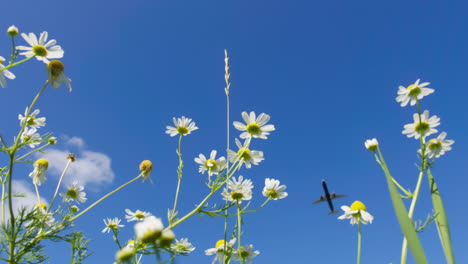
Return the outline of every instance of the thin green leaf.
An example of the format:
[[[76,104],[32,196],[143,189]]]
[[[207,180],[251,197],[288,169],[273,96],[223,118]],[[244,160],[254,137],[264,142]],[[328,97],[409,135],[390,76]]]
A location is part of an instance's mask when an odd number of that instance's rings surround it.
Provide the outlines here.
[[[432,174],[430,169],[428,169],[427,172],[430,190],[434,209],[436,213],[435,219],[438,232],[441,243],[443,248],[447,263],[450,264],[456,264],[455,260],[452,247],[449,226],[444,206],[441,198],[440,193]]]

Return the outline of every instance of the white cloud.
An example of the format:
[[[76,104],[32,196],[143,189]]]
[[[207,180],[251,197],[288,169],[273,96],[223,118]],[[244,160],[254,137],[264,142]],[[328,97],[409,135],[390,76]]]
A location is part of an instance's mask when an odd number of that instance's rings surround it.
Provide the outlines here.
[[[68,161],[67,158],[69,153],[74,153],[76,156],[76,161],[71,164],[63,180],[64,184],[71,184],[74,180],[78,181],[80,185],[84,185],[86,188],[97,189],[96,187],[105,184],[110,183],[114,180],[115,175],[111,167],[111,158],[103,153],[86,150],[84,140],[78,137],[63,137],[61,146],[62,145],[66,146],[64,150],[48,148],[46,153],[37,154],[36,158],[46,158],[49,162],[49,168],[47,173],[57,178],[59,178]],[[70,150],[72,147],[73,151]]]

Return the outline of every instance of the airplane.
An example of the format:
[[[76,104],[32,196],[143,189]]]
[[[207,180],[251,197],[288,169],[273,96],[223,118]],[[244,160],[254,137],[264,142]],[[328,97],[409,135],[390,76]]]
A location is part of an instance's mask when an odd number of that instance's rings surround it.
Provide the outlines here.
[[[332,201],[332,199],[345,197],[347,195],[341,195],[333,193],[330,194],[327,187],[325,180],[322,180],[322,184],[325,194],[325,196],[320,196],[320,199],[312,203],[312,204],[316,204],[325,201],[327,201],[328,204],[330,209],[329,215],[336,213],[338,213],[338,211],[335,211],[334,208]]]

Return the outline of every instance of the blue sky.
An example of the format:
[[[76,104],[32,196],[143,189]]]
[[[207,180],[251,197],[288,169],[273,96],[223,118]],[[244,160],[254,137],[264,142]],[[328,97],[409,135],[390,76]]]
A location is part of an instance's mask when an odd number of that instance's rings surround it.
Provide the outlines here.
[[[455,255],[459,263],[468,262],[463,245],[467,244],[465,205],[467,145],[467,69],[466,4],[459,2],[444,3],[436,1],[394,1],[388,2],[350,1],[234,1],[52,1],[31,5],[18,1],[10,1],[4,6],[0,28],[6,29],[13,23],[23,32],[48,32],[65,50],[64,62],[66,74],[73,80],[73,93],[68,93],[65,88],[47,90],[37,105],[47,120],[47,131],[53,131],[60,141],[55,150],[76,153],[87,171],[76,169],[71,176],[88,181],[88,195],[90,203],[138,174],[137,165],[145,158],[154,162],[153,184],[135,183],[78,220],[76,224],[92,240],[90,247],[96,253],[84,263],[112,262],[116,249],[109,234],[101,234],[104,217],[124,217],[126,208],[145,210],[164,218],[172,202],[177,180],[176,139],[164,134],[165,126],[171,124],[172,117],[185,115],[194,119],[200,129],[184,138],[183,152],[186,165],[182,187],[180,213],[189,212],[208,191],[193,159],[200,153],[208,154],[213,148],[223,152],[225,144],[224,49],[228,49],[231,59],[231,119],[240,121],[242,110],[268,113],[276,129],[266,141],[257,140],[252,148],[264,151],[266,160],[251,170],[243,170],[240,174],[252,179],[255,187],[253,205],[260,205],[264,178],[276,178],[288,186],[289,198],[272,202],[258,213],[246,216],[244,241],[262,252],[254,263],[353,263],[356,252],[356,228],[327,214],[326,204],[311,205],[322,193],[320,181],[326,179],[331,190],[349,195],[335,202],[336,207],[361,199],[375,218],[375,223],[364,228],[362,263],[398,263],[401,244],[399,227],[390,201],[384,176],[372,155],[362,145],[367,138],[377,137],[394,177],[408,188],[414,188],[417,176],[416,159],[417,141],[401,134],[404,124],[412,122],[413,107],[401,108],[395,101],[398,85],[410,85],[418,78],[429,82],[436,92],[422,101],[423,108],[441,117],[440,130],[456,141],[453,150],[438,160],[432,170],[442,193],[451,226]],[[46,77],[43,63],[34,60],[11,70],[18,76],[1,91],[0,117],[3,123],[2,136],[12,138],[18,127],[17,115],[23,112]],[[202,253],[222,237],[222,220],[196,216],[174,230],[178,238],[188,237],[197,249],[191,257],[178,259],[178,263],[208,263],[212,260]],[[444,263],[435,225],[420,235],[430,263]],[[416,211],[416,218],[425,219],[431,208],[426,179]],[[51,251],[53,264],[67,258],[67,246],[57,246]],[[10,51],[8,36],[0,33],[0,55],[7,57]],[[44,186],[43,197],[51,197],[57,177],[51,169],[49,180],[52,184]],[[122,240],[131,236],[134,227],[130,222],[122,232]],[[25,164],[17,178],[26,181],[30,166]]]

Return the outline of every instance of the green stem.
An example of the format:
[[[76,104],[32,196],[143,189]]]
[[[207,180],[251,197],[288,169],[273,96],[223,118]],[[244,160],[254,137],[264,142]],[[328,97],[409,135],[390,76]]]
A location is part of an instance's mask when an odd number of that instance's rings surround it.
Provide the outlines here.
[[[36,149],[31,151],[24,155],[16,159],[16,161],[19,161],[32,154],[36,152],[40,151],[51,144],[48,143]]]
[[[240,261],[241,264],[245,263],[241,253],[241,221],[242,223],[241,214],[241,210],[240,203],[238,200],[237,205],[237,229],[238,241],[237,239],[238,245],[238,253]]]
[[[13,67],[20,64],[25,62],[35,57],[37,55],[33,55],[35,56],[29,57],[27,58],[15,63],[11,64],[9,64],[9,65],[5,67],[0,69],[0,71],[2,71]]]
[[[12,50],[12,51],[9,64],[12,64],[14,60],[16,57],[16,53],[17,53],[15,45],[14,36],[11,36]]]
[[[143,176],[143,172],[138,175],[138,176],[131,180],[125,183],[119,187],[109,193],[101,198],[84,210],[79,214],[73,217],[68,221],[71,222],[78,218],[86,212],[88,211],[98,204],[102,201],[118,191]]]
[[[50,204],[49,204],[46,214],[47,217],[47,214],[50,210],[51,209],[58,194],[60,186],[65,174],[67,171],[69,166],[73,161],[73,159],[69,158],[67,163],[59,179],[59,181],[56,188],[55,192]]]
[[[362,241],[361,226],[361,222],[359,219],[358,224],[358,239],[357,256],[357,264],[360,264],[361,256],[361,245]]]
[[[181,134],[179,137],[177,153],[179,159],[179,163],[177,171],[178,173],[178,181],[175,196],[173,208],[172,213],[175,214],[177,208],[178,200],[180,189],[181,181],[183,174],[183,168],[184,166],[182,156],[181,147],[182,139],[183,135]],[[171,222],[174,219],[170,219]]]
[[[226,99],[226,155],[227,159],[226,164],[226,170],[229,171],[229,167],[230,165],[229,160],[230,138],[230,85],[229,76],[230,78],[228,58],[226,49],[225,52],[225,81],[226,85],[225,89]],[[228,221],[228,207],[224,211],[224,241],[227,241]],[[227,243],[224,243],[224,248],[223,253],[224,263],[226,263],[228,259],[228,256],[226,256],[227,247]],[[225,207],[228,203],[228,201],[225,201]]]

